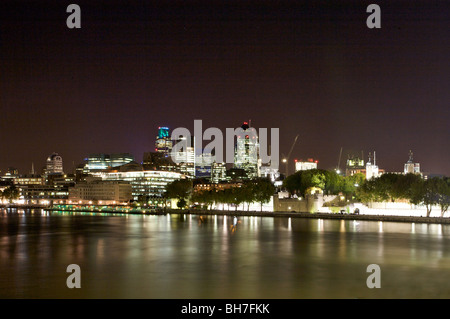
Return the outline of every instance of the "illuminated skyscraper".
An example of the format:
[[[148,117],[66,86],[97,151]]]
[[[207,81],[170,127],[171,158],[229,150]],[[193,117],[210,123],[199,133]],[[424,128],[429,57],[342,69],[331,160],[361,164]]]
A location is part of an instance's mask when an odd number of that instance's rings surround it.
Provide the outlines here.
[[[156,138],[155,145],[155,151],[161,153],[163,153],[165,157],[168,157],[172,149],[173,143],[170,136],[169,132],[169,128],[164,126],[160,126],[159,128],[158,126],[158,134]]]
[[[171,158],[175,163],[177,167],[177,170],[192,177],[196,176],[195,175],[195,165],[196,161],[195,150],[195,140],[194,136],[190,136],[190,140],[186,140],[186,137],[183,137],[176,141],[176,145],[177,144],[181,143],[182,147],[178,149],[173,149],[170,154]]]
[[[244,134],[241,136],[237,136],[236,148],[235,149],[234,168],[243,169],[246,173],[248,178],[252,178],[260,176],[259,169],[259,148],[258,137],[255,129],[249,126],[248,122],[244,122],[241,127]]]

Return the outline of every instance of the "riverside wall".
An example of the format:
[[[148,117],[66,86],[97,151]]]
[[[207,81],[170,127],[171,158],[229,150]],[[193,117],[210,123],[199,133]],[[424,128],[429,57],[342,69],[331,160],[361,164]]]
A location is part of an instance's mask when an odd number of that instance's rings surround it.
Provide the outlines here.
[[[298,218],[328,219],[347,220],[383,221],[394,222],[421,223],[450,224],[450,218],[446,217],[427,217],[407,216],[385,215],[370,215],[366,214],[362,215],[357,214],[323,213],[295,212],[269,212],[265,211],[261,212],[255,211],[245,211],[223,210],[167,210],[167,213],[174,214],[182,214],[209,215],[218,215],[241,216],[279,217]]]

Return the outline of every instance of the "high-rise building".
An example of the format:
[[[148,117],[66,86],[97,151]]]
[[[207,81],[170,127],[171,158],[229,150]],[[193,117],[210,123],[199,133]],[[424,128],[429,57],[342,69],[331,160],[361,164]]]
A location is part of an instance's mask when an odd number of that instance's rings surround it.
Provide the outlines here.
[[[155,145],[155,152],[162,153],[163,153],[166,158],[170,155],[172,149],[173,143],[171,139],[171,137],[169,133],[169,128],[164,126],[160,126],[159,128],[158,126],[158,134],[156,138]]]
[[[258,137],[255,129],[249,126],[248,122],[244,122],[242,126],[243,132],[242,136],[237,136],[237,140],[235,150],[234,164],[234,168],[242,169],[246,172],[247,178],[252,178],[260,176],[259,167],[259,148]]]
[[[142,165],[144,170],[162,170],[171,171],[176,170],[176,167],[173,162],[172,162],[170,157],[166,157],[163,153],[157,152],[144,152]]]
[[[409,152],[409,157],[408,161],[404,164],[404,174],[412,173],[415,174],[420,174],[420,163],[414,163],[413,158],[413,154],[411,150]]]
[[[46,174],[50,175],[51,174],[63,174],[63,164],[62,157],[57,153],[53,153],[47,158],[46,165]]]
[[[202,154],[198,155],[196,155],[195,166],[195,175],[196,177],[211,178],[211,168],[214,161],[215,163],[215,157],[214,155],[210,153],[206,153],[202,152]]]
[[[91,154],[85,159],[86,163],[85,168],[84,167],[85,172],[89,172],[101,170],[105,170],[112,167],[117,167],[134,161],[134,156],[128,153],[121,153],[105,154],[101,153],[99,154]]]
[[[167,184],[174,181],[185,177],[184,175],[178,172],[160,171],[149,170],[147,171],[137,171],[115,172],[102,172],[94,173],[94,175],[100,177],[106,181],[125,181],[130,183],[132,187],[132,195],[134,200],[138,200],[142,196],[148,196],[151,198],[162,198]]]
[[[176,150],[172,149],[171,153],[170,153],[172,161],[174,162],[177,167],[177,170],[182,173],[186,174],[192,177],[196,176],[195,175],[195,165],[196,161],[195,150],[195,140],[194,136],[191,136],[190,142],[183,137],[176,141],[176,145],[181,143],[182,147],[176,147]]]
[[[227,181],[229,180],[227,176],[226,164],[222,162],[223,163],[219,163],[213,162],[211,165],[211,177],[210,179],[212,183],[217,183]]]
[[[306,161],[301,160],[299,161],[295,160],[295,169],[296,173],[298,171],[314,169],[317,169],[318,161],[311,158],[310,158]]]

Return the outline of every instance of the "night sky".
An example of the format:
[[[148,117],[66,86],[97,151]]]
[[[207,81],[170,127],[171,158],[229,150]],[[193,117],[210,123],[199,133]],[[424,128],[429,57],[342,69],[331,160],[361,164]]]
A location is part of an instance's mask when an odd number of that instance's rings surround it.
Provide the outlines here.
[[[195,118],[203,120],[203,129],[237,127],[248,119],[255,128],[280,128],[280,153],[287,154],[296,135],[300,135],[290,159],[319,159],[319,168],[332,169],[338,164],[340,149],[343,148],[342,169],[347,150],[366,154],[375,150],[379,167],[388,171],[402,171],[411,149],[423,172],[450,175],[450,1],[356,1],[124,1],[15,1],[3,0],[0,5],[0,170],[14,165],[22,173],[29,173],[32,161],[38,171],[42,168],[48,155],[56,151],[63,157],[65,170],[69,172],[90,153],[131,152],[140,163],[144,151],[152,151],[158,126],[186,127],[192,130]],[[66,8],[71,2],[81,6],[81,29],[68,29]],[[371,2],[381,6],[381,29],[368,29],[366,8]]]

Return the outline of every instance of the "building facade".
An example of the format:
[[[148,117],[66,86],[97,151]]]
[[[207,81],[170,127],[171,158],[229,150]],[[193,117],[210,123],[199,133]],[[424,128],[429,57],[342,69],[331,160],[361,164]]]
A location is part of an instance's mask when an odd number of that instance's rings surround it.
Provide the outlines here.
[[[87,179],[86,182],[77,183],[75,186],[69,188],[68,200],[77,204],[114,205],[125,204],[132,200],[132,188],[130,183],[123,181],[104,181],[100,179]]]
[[[105,169],[121,166],[130,162],[134,161],[134,155],[127,153],[118,153],[108,154],[101,153],[97,154],[91,154],[85,159],[86,165],[85,163],[84,169],[85,173],[88,173],[94,171],[107,170]]]
[[[144,170],[140,171],[112,172],[98,172],[93,175],[100,177],[105,181],[124,181],[129,183],[132,188],[132,196],[133,200],[138,200],[143,197],[154,198],[162,198],[167,184],[181,178],[185,178],[185,175],[179,172],[169,171]]]
[[[376,164],[376,155],[374,150],[373,159],[372,156],[369,152],[369,158],[367,162],[366,163],[366,172],[365,170],[366,178],[367,180],[371,180],[370,179],[379,177],[380,174],[378,166]]]
[[[352,155],[347,159],[346,166],[345,175],[348,176],[353,176],[354,174],[361,173],[366,174],[366,169],[364,161],[365,160],[361,158],[358,156]]]
[[[155,151],[164,155],[164,157],[168,157],[170,154],[172,150],[173,143],[171,139],[171,137],[169,133],[169,128],[164,126],[160,126],[159,128],[158,126],[158,134],[156,138],[155,145]]]
[[[300,171],[313,169],[317,169],[318,162],[317,160],[309,159],[306,161],[301,161],[303,160],[297,161],[296,159],[295,164],[295,172]]]
[[[54,203],[64,203],[68,200],[69,192],[69,187],[65,185],[20,185],[21,196],[26,204],[50,205]]]
[[[46,165],[46,174],[63,174],[63,161],[61,156],[57,153],[53,153],[47,158]]]
[[[234,168],[242,169],[246,172],[247,178],[251,179],[260,176],[259,167],[260,167],[259,154],[259,146],[258,137],[255,129],[249,126],[248,122],[244,122],[242,126],[243,132],[242,136],[237,136],[235,151],[234,162]]]
[[[191,136],[190,140],[187,140],[185,136],[176,141],[176,146],[172,149],[171,154],[171,159],[176,167],[176,170],[191,177],[195,177],[196,173],[195,171],[196,167],[195,141],[194,136]]]

